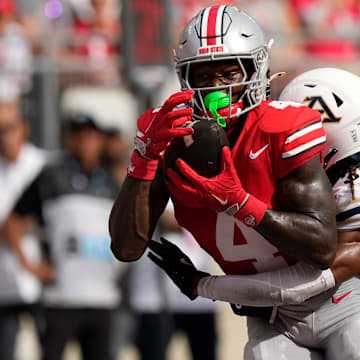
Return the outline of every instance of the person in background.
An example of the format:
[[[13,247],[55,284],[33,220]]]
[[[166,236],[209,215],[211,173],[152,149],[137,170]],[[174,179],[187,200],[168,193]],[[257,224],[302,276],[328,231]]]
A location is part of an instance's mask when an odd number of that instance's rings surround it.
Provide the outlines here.
[[[185,335],[188,343],[192,360],[215,360],[217,356],[217,332],[216,315],[218,304],[207,299],[198,298],[194,303],[182,296],[177,288],[165,274],[153,265],[148,257],[144,256],[138,261],[130,265],[130,287],[129,291],[130,303],[136,317],[135,345],[139,351],[141,360],[150,360],[154,359],[163,360],[168,358],[169,345],[174,335],[181,333]],[[199,246],[189,232],[179,226],[174,216],[173,206],[170,201],[160,219],[158,227],[155,231],[154,238],[162,236],[177,244],[181,248],[192,255],[194,261],[199,267],[211,272],[215,266],[212,260]]]
[[[23,26],[18,18],[18,8],[14,0],[0,0],[0,75],[3,77],[7,77],[17,85],[21,93],[26,93],[31,89],[32,85],[33,57],[31,43],[27,35]]]
[[[51,267],[44,261],[41,249],[39,234],[36,233],[29,217],[24,222],[23,236],[19,237],[18,242],[12,242],[7,233],[20,231],[16,225],[9,229],[6,225],[7,219],[19,198],[29,185],[38,175],[45,166],[47,155],[43,150],[28,142],[29,126],[21,112],[21,102],[16,85],[1,78],[0,91],[0,183],[1,187],[0,208],[0,360],[10,360],[15,358],[15,349],[16,339],[19,332],[19,317],[24,313],[32,313],[39,341],[41,337],[43,321],[41,315],[40,299],[42,288],[42,283],[51,280],[53,275]]]
[[[129,265],[126,270],[122,274],[121,278],[119,279],[118,286],[122,295],[119,305],[113,318],[113,327],[111,345],[111,350],[112,358],[115,359],[122,356],[122,352],[129,346],[133,346],[133,330],[135,326],[136,319],[134,318],[132,310],[129,303],[129,293],[131,268]],[[115,181],[121,186],[126,176],[127,168],[127,164],[129,156],[129,140],[119,124],[106,125],[104,130],[105,136],[105,146],[103,156],[104,165],[111,174]]]
[[[104,161],[106,165],[112,173],[114,178],[121,184],[126,176],[127,170],[127,166],[129,155],[129,140],[119,127],[112,126],[106,129],[106,144],[104,152]]]
[[[333,1],[335,0],[290,0],[289,3],[297,13],[302,25],[304,33],[306,36],[304,46],[307,54],[318,61],[355,62],[359,53],[358,39],[360,35],[360,5],[359,1],[355,0]]]
[[[252,17],[256,18],[257,22],[262,28],[269,38],[275,38],[276,44],[273,49],[279,57],[282,56],[291,59],[295,62],[304,52],[304,47],[303,30],[297,13],[290,4],[288,0],[244,0],[242,4],[241,8]],[[269,14],[273,14],[273,16],[269,16]]]
[[[91,71],[86,80],[95,85],[115,86],[121,84],[121,75],[118,70],[119,56],[122,55],[122,50],[120,45],[121,37],[120,9],[117,1],[107,0],[90,0],[85,11],[74,11],[75,16],[70,26],[70,31],[67,40],[59,50],[57,56],[58,63],[65,65],[70,60],[79,64],[81,68],[85,61]]]
[[[113,199],[119,187],[109,172],[102,164],[105,136],[101,128],[92,116],[82,113],[72,114],[66,119],[64,135],[65,152],[57,157],[38,175],[19,199],[8,221],[20,223],[27,214],[32,214],[44,228],[48,245],[49,257],[54,269],[54,280],[44,288],[43,301],[45,312],[46,329],[43,344],[43,360],[61,359],[66,344],[73,339],[79,341],[84,359],[110,359],[110,342],[112,327],[112,318],[120,299],[120,295],[117,283],[121,271],[125,266],[117,263],[109,250],[109,237],[107,227],[107,220]]]

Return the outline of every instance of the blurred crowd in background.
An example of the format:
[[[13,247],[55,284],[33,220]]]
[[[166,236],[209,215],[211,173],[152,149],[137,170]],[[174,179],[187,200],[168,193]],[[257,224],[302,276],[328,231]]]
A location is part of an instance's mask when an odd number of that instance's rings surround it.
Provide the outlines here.
[[[124,102],[136,110],[123,113],[122,119],[110,119],[113,114],[105,116],[105,122],[117,125],[121,122],[128,132],[134,129],[134,119],[144,103],[137,104],[142,87],[158,85],[151,105],[159,105],[163,99],[161,89],[166,81],[173,82],[168,86],[177,87],[172,77],[171,52],[182,28],[201,8],[216,4],[233,4],[243,9],[257,21],[271,39],[275,40],[272,50],[272,72],[283,70],[290,75],[280,83],[274,85],[274,94],[297,73],[320,64],[339,64],[356,72],[356,63],[359,55],[360,33],[360,5],[358,0],[337,1],[333,0],[165,0],[148,1],[142,0],[0,0],[0,72],[1,80],[9,77],[17,83],[19,92],[26,98],[25,107],[29,120],[34,122],[33,139],[47,147],[59,147],[60,111],[73,110],[75,100],[60,104],[61,96],[75,87],[86,87],[83,91],[94,89],[102,90],[97,94],[111,93],[113,101],[117,103],[116,95],[125,98]],[[167,53],[156,59],[155,43],[159,39],[163,42],[160,46]],[[166,65],[168,69],[159,73],[157,66],[150,66],[150,71],[143,71],[143,65]],[[157,28],[158,22],[164,22],[167,38],[156,33],[165,28]],[[154,63],[145,64],[149,59]],[[106,109],[111,112],[114,106]],[[143,57],[139,61],[136,56]]]
[[[81,320],[79,310],[111,312],[107,323],[95,324],[102,332],[103,359],[122,359],[123,349],[130,345],[136,348],[138,359],[165,359],[171,336],[177,330],[187,334],[193,360],[216,359],[218,343],[218,305],[209,301],[189,301],[145,258],[136,263],[123,265],[110,276],[105,273],[109,293],[116,292],[111,301],[86,294],[88,300],[52,298],[43,294],[61,278],[64,284],[73,282],[71,271],[84,271],[82,266],[65,264],[56,258],[60,252],[53,240],[58,238],[45,211],[50,211],[46,201],[37,226],[31,221],[33,212],[20,205],[22,242],[16,242],[18,232],[8,228],[8,221],[27,187],[42,174],[47,162],[62,153],[77,161],[76,165],[66,157],[62,158],[65,177],[69,175],[68,188],[56,189],[62,194],[91,195],[112,200],[124,179],[137,118],[147,106],[158,106],[179,87],[171,61],[171,52],[184,25],[203,7],[222,4],[236,5],[254,18],[274,42],[271,54],[271,72],[285,71],[287,75],[272,82],[272,97],[276,98],[286,83],[299,73],[318,66],[335,66],[360,74],[360,0],[354,0],[46,0],[0,0],[0,299],[0,359],[36,360],[45,352],[45,360],[58,358],[69,340],[80,340],[84,360],[91,359],[90,333],[93,325]],[[102,218],[102,246],[94,244],[97,233],[87,243],[85,252],[77,249],[85,244],[69,235],[66,252],[78,255],[77,262],[92,261],[90,268],[99,274],[102,268],[99,264],[115,262],[108,249],[107,220],[108,212],[99,211],[96,216]],[[174,240],[190,254],[200,269],[214,271],[215,266],[196,244],[190,235],[178,226],[169,206],[155,234]],[[31,314],[38,345],[30,351],[21,348],[19,338],[24,314]],[[90,288],[95,279],[89,272],[77,273]],[[109,186],[102,173],[111,178],[115,192],[102,192],[101,186]],[[69,318],[75,318],[70,311],[75,311],[79,316],[69,332]],[[85,216],[76,226],[88,227],[90,219]],[[45,349],[59,347],[57,357]],[[53,331],[58,342],[54,345],[50,335]],[[58,334],[68,333],[61,344]],[[51,313],[54,308],[66,312]],[[45,234],[38,229],[42,227],[47,228]],[[81,146],[94,151],[82,151]]]

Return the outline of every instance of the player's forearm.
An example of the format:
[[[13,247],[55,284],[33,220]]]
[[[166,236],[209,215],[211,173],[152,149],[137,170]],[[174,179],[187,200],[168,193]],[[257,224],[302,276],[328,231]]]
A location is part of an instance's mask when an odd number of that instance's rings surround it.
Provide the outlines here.
[[[335,280],[336,278],[336,283],[340,283],[360,273],[360,242],[353,242],[351,243],[347,243],[339,244],[335,261],[331,268],[334,274]],[[354,231],[351,233],[359,233],[358,231]],[[341,232],[339,235],[341,236]]]
[[[120,192],[114,203],[109,220],[109,230],[111,238],[111,249],[116,258],[121,261],[133,261],[138,259],[143,253],[152,235],[159,218],[166,206],[169,196],[168,192],[164,184],[160,173],[159,172],[153,181],[136,179],[128,175],[123,184]]]
[[[236,304],[252,306],[270,306],[288,304],[298,304],[333,287],[335,283],[333,275],[330,269],[324,270],[319,270],[309,265],[300,262],[295,265],[290,267],[286,267],[275,271],[250,275],[213,276],[203,277],[200,279],[197,287],[197,295],[211,299],[216,300],[224,301]]]
[[[4,237],[14,253],[17,257],[20,264],[26,269],[29,267],[29,262],[26,257],[23,251],[21,244],[21,240],[25,233],[25,229],[24,220],[22,219],[14,213],[11,213],[5,222],[3,226],[3,231]]]
[[[115,257],[121,261],[132,261],[138,259],[143,253],[149,239],[150,226],[149,199],[150,190],[152,181],[135,179],[129,176],[127,176],[115,201],[110,215],[109,224],[109,230],[111,238],[111,249]]]
[[[331,266],[335,258],[337,242],[336,217],[336,206],[331,185],[321,166],[319,158],[315,157],[296,169],[280,180],[277,191],[278,207],[279,211],[268,209],[256,230],[277,248],[291,256],[299,260],[310,264],[317,268],[323,269]]]
[[[318,217],[311,214],[307,215],[296,213],[267,210],[266,214],[257,229],[265,238],[280,250],[299,260],[310,264],[317,268],[322,269],[328,268],[334,262],[336,251],[336,231],[335,224],[324,220],[332,216],[335,218],[335,214]]]

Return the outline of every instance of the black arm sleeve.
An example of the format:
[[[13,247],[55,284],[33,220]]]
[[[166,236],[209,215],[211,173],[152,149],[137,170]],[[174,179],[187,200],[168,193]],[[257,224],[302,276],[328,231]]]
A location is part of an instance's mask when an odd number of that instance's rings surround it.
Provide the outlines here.
[[[41,176],[37,176],[34,180],[26,189],[18,200],[14,208],[14,212],[19,215],[22,216],[30,215],[35,217],[42,226],[44,222],[42,210],[42,199],[40,190]]]

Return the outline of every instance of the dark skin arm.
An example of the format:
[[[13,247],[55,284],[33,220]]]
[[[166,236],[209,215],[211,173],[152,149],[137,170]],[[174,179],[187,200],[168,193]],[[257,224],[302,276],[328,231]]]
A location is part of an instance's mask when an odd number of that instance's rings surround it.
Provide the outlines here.
[[[128,175],[127,176],[115,201],[110,215],[109,224],[109,228],[111,239],[111,249],[115,257],[121,261],[134,261],[141,257],[146,248],[148,241],[150,240],[158,220],[165,208],[169,198],[169,193],[166,187],[160,172],[159,171],[154,181],[136,179]]]
[[[320,268],[330,267],[335,257],[336,245],[335,203],[331,186],[322,168],[320,158],[314,158],[287,175],[279,184],[278,188],[282,211],[267,210],[265,216],[256,230],[281,250],[298,259]],[[110,219],[111,248],[115,256],[122,261],[132,261],[138,259],[143,253],[152,234],[156,224],[167,203],[169,195],[161,175],[153,181],[136,180],[128,175],[114,204]]]
[[[331,267],[333,273],[336,281],[336,283],[340,283],[360,273],[360,230],[354,230],[352,231],[338,232],[338,246],[336,256],[334,263]]]
[[[282,211],[267,210],[264,217],[256,230],[275,246],[292,257],[321,269],[331,266],[335,258],[337,238],[336,223],[336,206],[331,185],[322,167],[319,157],[316,157],[297,168],[282,179],[277,187],[280,208]]]

